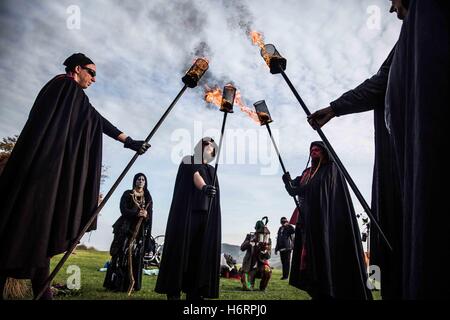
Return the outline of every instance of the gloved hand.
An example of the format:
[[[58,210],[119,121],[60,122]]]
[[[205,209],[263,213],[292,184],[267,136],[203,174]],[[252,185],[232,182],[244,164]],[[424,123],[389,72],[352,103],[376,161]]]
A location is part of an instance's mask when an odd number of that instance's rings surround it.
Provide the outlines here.
[[[330,107],[323,108],[315,112],[307,117],[307,120],[314,130],[316,130],[320,128],[324,125],[330,120],[335,117],[335,114],[333,109],[329,106]]]
[[[216,193],[216,188],[214,186],[205,184],[202,188],[202,192],[208,196],[208,197],[213,198],[215,197]]]
[[[283,174],[282,179],[285,185],[289,183],[291,183],[292,180],[289,172],[285,172],[287,173]]]
[[[127,148],[128,148],[137,152],[141,155],[143,154],[150,148],[150,144],[149,144],[142,140],[133,140],[129,135],[124,142],[124,147]]]
[[[282,178],[285,185],[285,187],[289,195],[293,196],[297,195],[297,190],[292,184],[292,180],[289,172],[285,172],[287,173],[283,174]]]

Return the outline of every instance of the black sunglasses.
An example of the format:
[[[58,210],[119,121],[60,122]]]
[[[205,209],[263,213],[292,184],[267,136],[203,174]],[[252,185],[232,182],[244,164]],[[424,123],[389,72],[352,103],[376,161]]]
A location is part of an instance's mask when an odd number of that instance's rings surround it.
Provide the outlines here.
[[[87,67],[83,66],[80,67],[85,70],[89,73],[91,77],[96,77],[96,71]]]

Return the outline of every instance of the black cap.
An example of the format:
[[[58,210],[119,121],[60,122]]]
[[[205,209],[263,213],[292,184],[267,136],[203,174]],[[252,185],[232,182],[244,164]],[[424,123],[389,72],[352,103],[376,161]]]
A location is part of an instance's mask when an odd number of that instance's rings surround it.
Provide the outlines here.
[[[67,71],[65,72],[72,71],[73,71],[76,66],[84,66],[90,64],[95,64],[92,60],[82,53],[74,53],[64,61],[63,65],[66,66],[65,70]]]

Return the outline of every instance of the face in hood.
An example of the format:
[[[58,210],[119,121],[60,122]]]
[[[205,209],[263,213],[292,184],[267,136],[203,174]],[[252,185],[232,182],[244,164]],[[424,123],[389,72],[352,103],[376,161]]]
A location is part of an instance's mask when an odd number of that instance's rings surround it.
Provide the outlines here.
[[[328,162],[329,162],[331,158],[325,145],[322,141],[314,141],[316,142],[312,142],[310,146],[310,154],[313,147],[314,146],[318,147],[322,150],[322,154],[325,156],[325,160]]]
[[[133,179],[133,184],[132,188],[134,189],[137,186],[141,186],[142,184],[142,179],[138,179],[141,177],[143,177],[145,180],[145,182],[143,186],[142,186],[145,191],[147,191],[147,181],[148,181],[146,177],[143,173],[139,173],[135,175]]]
[[[210,137],[203,137],[197,144],[194,149],[194,163],[196,164],[209,163],[214,160],[215,157],[218,149],[218,147],[214,140]]]

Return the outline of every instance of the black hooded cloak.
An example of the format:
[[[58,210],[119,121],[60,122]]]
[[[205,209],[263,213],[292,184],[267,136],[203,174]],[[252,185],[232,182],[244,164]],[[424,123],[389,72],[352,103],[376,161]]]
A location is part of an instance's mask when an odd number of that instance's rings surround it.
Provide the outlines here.
[[[193,156],[186,156],[179,167],[175,183],[173,198],[166,228],[164,247],[155,292],[176,295],[182,291],[188,293],[194,291],[206,298],[218,298],[219,292],[220,256],[221,244],[221,224],[220,193],[218,181],[216,181],[217,192],[213,201],[209,218],[207,214],[209,199],[199,190],[195,186],[193,180],[194,173],[198,171],[206,184],[213,185],[214,168],[210,164],[202,164],[202,140],[197,145]],[[211,138],[202,138],[206,141]]]
[[[132,198],[133,188],[124,192],[121,198],[120,205],[121,216],[113,225],[114,238],[110,249],[111,261],[106,274],[103,286],[109,290],[127,292],[130,284],[129,244],[137,225],[139,219],[138,215],[140,210],[134,202]],[[135,244],[132,249],[132,267],[133,277],[135,281],[134,286],[135,292],[141,289],[142,280],[143,260],[145,252],[149,251],[151,235],[153,208],[153,203],[151,195],[147,187],[148,179],[143,173],[137,173],[133,179],[133,187],[134,189],[137,180],[140,176],[144,176],[146,182],[144,188],[144,204],[147,211],[147,218],[142,221],[135,240]]]
[[[315,175],[311,178],[307,184],[300,185],[301,177],[295,178],[293,182],[301,199],[300,215],[297,224],[289,284],[306,291],[314,298],[361,299],[372,299],[371,292],[366,288],[367,275],[359,228],[350,196],[345,179],[331,160],[330,160],[321,164]],[[320,147],[330,159],[322,141],[311,143]],[[304,174],[310,169],[306,169]]]
[[[18,278],[31,278],[36,268],[48,267],[48,258],[65,251],[85,225],[98,203],[101,169],[102,143],[102,131],[109,127],[108,135],[117,138],[120,132],[102,117],[92,106],[83,90],[71,77],[60,75],[49,81],[39,93],[23,129],[0,178],[0,274]],[[90,227],[90,231],[96,229],[96,222]]]
[[[445,267],[450,258],[449,242],[447,228],[450,223],[449,213],[445,200],[448,196],[448,172],[445,168],[446,160],[444,156],[447,141],[449,90],[448,72],[449,68],[449,1],[431,1],[417,0],[411,1],[409,12],[404,21],[391,65],[386,96],[386,120],[394,145],[394,152],[400,179],[401,198],[403,209],[402,225],[398,228],[402,231],[402,245],[396,253],[402,256],[401,272],[399,276],[402,282],[402,299],[450,298],[450,281],[445,271]]]
[[[376,228],[370,228],[370,264],[379,266],[381,271],[381,294],[384,299],[398,299],[401,295],[401,284],[400,269],[402,256],[399,252],[401,245],[401,227],[402,211],[399,190],[398,172],[396,170],[393,148],[385,123],[385,98],[389,72],[395,50],[394,47],[376,74],[352,90],[345,93],[338,99],[330,103],[334,113],[338,116],[372,110],[374,111],[374,123],[375,153],[372,188],[372,202],[371,206],[372,212],[395,251],[390,251],[384,242]]]

